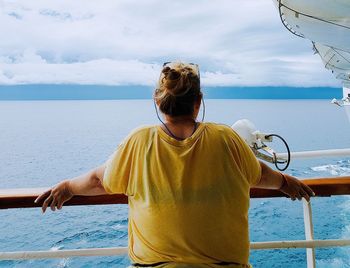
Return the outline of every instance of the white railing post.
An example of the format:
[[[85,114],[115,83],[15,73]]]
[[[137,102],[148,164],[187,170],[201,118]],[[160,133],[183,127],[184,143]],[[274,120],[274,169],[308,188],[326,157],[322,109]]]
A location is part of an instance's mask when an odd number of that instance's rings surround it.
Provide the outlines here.
[[[314,240],[314,234],[312,216],[311,202],[307,202],[304,198],[303,201],[303,208],[305,233],[305,237],[307,241]],[[307,268],[314,268],[316,267],[315,262],[315,249],[313,248],[308,248],[306,249],[307,263]]]

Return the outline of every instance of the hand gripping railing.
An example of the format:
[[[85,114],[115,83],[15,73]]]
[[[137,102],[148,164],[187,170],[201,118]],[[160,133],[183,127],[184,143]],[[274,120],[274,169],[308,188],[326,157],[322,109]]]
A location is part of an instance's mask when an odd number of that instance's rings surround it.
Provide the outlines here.
[[[307,268],[315,267],[315,255],[314,248],[327,247],[350,246],[350,239],[316,240],[313,239],[313,229],[311,204],[303,200],[305,230],[306,240],[284,241],[252,242],[250,246],[251,250],[262,249],[287,248],[307,248]],[[127,253],[127,248],[123,247],[113,248],[96,248],[68,250],[46,251],[1,252],[0,253],[0,260],[29,259],[56,258],[61,258],[83,256],[95,256],[122,255]],[[0,209],[19,208],[38,207],[41,206],[33,202],[39,194],[43,192],[46,188],[30,189],[6,189],[0,190]],[[348,177],[307,179],[302,181],[310,186],[317,196],[350,195],[350,176],[346,176]],[[91,205],[114,204],[127,204],[128,200],[126,196],[122,195],[104,195],[100,196],[75,196],[64,205]],[[285,195],[276,190],[259,189],[253,188],[250,192],[251,198],[282,197]]]

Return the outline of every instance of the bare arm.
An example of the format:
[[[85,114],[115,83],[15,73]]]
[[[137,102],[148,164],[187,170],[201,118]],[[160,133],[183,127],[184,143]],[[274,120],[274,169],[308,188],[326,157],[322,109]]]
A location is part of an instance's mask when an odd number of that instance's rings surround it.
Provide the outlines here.
[[[105,166],[103,165],[92,170],[85,174],[79,176],[72,179],[62,181],[47,191],[41,194],[35,201],[35,203],[39,203],[43,202],[42,207],[43,214],[45,212],[48,206],[50,206],[51,210],[54,211],[56,207],[57,209],[61,209],[64,203],[69,200],[75,195],[83,195],[90,196],[107,194],[107,193],[102,185],[103,176],[105,168]]]
[[[74,195],[81,195],[90,196],[107,194],[102,185],[103,178],[105,167],[104,165],[101,166],[96,168],[92,170],[85,174],[79,176],[67,181],[69,185],[70,192]]]
[[[310,200],[310,196],[314,196],[315,195],[311,188],[306,185],[296,178],[289,175],[278,172],[275,171],[262,162],[260,162],[262,172],[261,173],[261,178],[258,184],[254,186],[255,188],[276,189],[281,191],[289,196],[293,200],[297,199],[300,200],[304,197],[308,201]]]

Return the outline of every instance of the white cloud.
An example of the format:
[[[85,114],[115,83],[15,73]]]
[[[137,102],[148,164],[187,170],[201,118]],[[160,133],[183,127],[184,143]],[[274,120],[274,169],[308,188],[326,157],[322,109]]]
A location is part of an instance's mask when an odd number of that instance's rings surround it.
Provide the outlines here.
[[[125,0],[83,1],[61,1],[28,0],[24,1],[4,1],[0,3],[0,34],[2,38],[0,45],[0,84],[58,83],[101,84],[113,85],[129,84],[154,85],[162,62],[177,59],[200,63],[204,85],[247,85],[336,86],[340,85],[331,74],[323,69],[321,61],[317,55],[312,55],[311,43],[293,36],[285,30],[279,20],[278,14],[271,0],[225,0],[171,1],[151,0],[147,1]]]
[[[158,74],[159,66],[154,64],[146,64],[135,60],[123,61],[119,61],[107,59],[97,59],[82,63],[78,62],[67,64],[63,63],[53,64],[47,64],[45,61],[41,62],[26,62],[14,64],[8,64],[6,68],[0,68],[3,70],[0,74],[0,84],[28,84],[32,83],[57,84],[88,84],[111,85],[123,85],[127,84],[142,85],[154,85]]]

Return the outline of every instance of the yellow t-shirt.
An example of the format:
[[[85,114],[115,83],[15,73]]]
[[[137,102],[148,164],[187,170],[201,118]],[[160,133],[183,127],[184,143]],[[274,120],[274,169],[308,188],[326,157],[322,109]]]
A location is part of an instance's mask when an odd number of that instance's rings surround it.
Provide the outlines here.
[[[250,149],[240,137],[228,126],[211,123],[201,123],[193,135],[183,141],[179,141],[169,136],[158,126],[143,127],[130,134],[119,146],[107,163],[103,181],[104,187],[108,193],[121,193],[129,196],[129,256],[133,262],[147,264],[160,262],[203,263],[234,262],[248,265],[249,250],[248,215],[250,187],[258,182],[261,176],[260,164]]]

